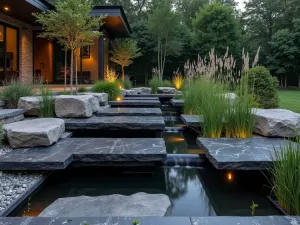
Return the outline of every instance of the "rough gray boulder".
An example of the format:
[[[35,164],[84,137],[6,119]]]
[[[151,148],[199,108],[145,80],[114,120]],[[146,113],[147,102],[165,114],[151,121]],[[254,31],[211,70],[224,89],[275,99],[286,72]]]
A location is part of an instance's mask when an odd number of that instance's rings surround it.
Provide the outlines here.
[[[80,95],[76,96],[72,95],[60,95],[62,96],[57,96],[55,99],[55,112],[57,117],[67,117],[71,118],[86,117],[90,117],[94,114],[92,113],[99,110],[99,104],[97,100],[94,96],[90,95]]]
[[[36,119],[23,121],[7,124],[3,126],[5,134],[6,135],[10,145],[13,148],[26,147],[45,146],[49,146],[58,141],[59,138],[61,137],[65,130],[65,125],[64,120],[55,118],[42,118],[40,119]]]
[[[84,92],[82,93],[78,93],[78,95],[91,95],[98,99],[99,100],[99,104],[102,106],[107,105],[108,103],[108,94],[106,93],[89,92]]]
[[[138,91],[137,90],[127,89],[129,90],[125,89],[121,89],[122,94],[123,98],[125,96],[133,95],[137,95],[138,93]]]
[[[32,96],[30,97],[21,97],[18,102],[18,108],[24,110],[24,114],[28,116],[39,116],[40,108],[40,104],[42,100],[43,99],[39,96]]]
[[[86,196],[72,197],[62,198],[58,199],[40,213],[39,217],[93,217],[120,216],[124,217],[139,216],[164,216],[166,215],[171,204],[168,196],[164,194],[149,194],[140,192],[129,196],[127,196],[116,194],[105,196],[90,197]]]
[[[151,94],[151,90],[153,89],[146,87],[140,87],[138,88],[132,88],[129,90],[133,90],[137,91],[137,94],[146,95]]]
[[[300,134],[300,114],[295,113],[289,110],[283,109],[255,109],[254,112],[255,115],[254,132],[261,135],[271,137],[294,137]]]
[[[169,87],[158,87],[158,93],[165,94],[175,94],[176,90],[175,88]]]

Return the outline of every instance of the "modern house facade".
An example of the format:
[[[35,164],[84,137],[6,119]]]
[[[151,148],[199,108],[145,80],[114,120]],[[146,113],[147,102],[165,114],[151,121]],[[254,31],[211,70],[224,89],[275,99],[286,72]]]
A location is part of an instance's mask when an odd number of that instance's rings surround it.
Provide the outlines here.
[[[45,0],[1,0],[0,5],[0,82],[3,84],[13,79],[18,79],[26,83],[31,84],[40,81],[55,84],[59,84],[63,83],[64,79],[65,53],[62,47],[53,40],[47,40],[38,36],[42,32],[42,27],[36,23],[32,13],[41,12],[48,10],[54,10],[54,6]],[[81,49],[81,53],[78,58],[79,72],[78,71],[79,82],[84,83],[89,83],[104,78],[104,70],[110,64],[109,53],[111,42],[114,38],[124,38],[130,36],[131,30],[123,10],[121,6],[95,6],[92,11],[91,15],[94,16],[106,15],[105,23],[101,29],[103,35],[99,38],[95,40],[94,44]],[[70,65],[70,54],[68,54],[67,67]]]

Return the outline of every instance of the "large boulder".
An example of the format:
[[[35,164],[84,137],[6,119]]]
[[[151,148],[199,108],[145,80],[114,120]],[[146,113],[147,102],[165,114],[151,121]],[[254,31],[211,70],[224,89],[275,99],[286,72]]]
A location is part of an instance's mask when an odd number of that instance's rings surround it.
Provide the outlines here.
[[[176,90],[175,88],[169,87],[158,87],[158,93],[165,94],[175,94]]]
[[[147,95],[151,94],[151,90],[153,89],[146,87],[141,87],[137,88],[132,88],[129,90],[133,90],[137,91],[137,94],[146,95]]]
[[[4,125],[3,127],[9,143],[12,148],[26,147],[45,146],[49,146],[58,141],[59,138],[61,137],[65,130],[65,125],[64,120],[55,118],[42,118],[40,119],[36,119],[17,122]]]
[[[271,137],[294,137],[300,134],[300,114],[295,113],[289,110],[283,109],[254,109],[255,119],[254,128],[254,132],[261,135]]]
[[[124,96],[133,95],[137,95],[138,93],[138,91],[137,90],[127,89],[121,89],[122,94],[123,98]]]
[[[124,217],[149,216],[164,216],[166,215],[171,204],[168,196],[164,194],[157,194],[137,193],[129,196],[127,196],[116,194],[105,196],[90,197],[86,196],[72,197],[62,198],[58,199],[40,213],[39,217],[108,217],[113,216],[117,217],[120,216]]]
[[[27,116],[39,116],[40,110],[40,106],[42,99],[40,96],[36,96],[32,97],[21,97],[18,102],[18,108],[24,110],[24,114]]]
[[[91,95],[98,99],[100,105],[103,106],[107,105],[108,103],[108,94],[106,93],[89,92],[88,92],[84,92],[82,93],[78,93],[78,95]]]
[[[94,114],[92,113],[99,110],[99,103],[97,99],[94,96],[90,95],[76,95],[78,96],[70,95],[60,95],[62,96],[57,96],[55,99],[55,112],[57,117],[67,117],[71,118],[86,117],[90,117]]]

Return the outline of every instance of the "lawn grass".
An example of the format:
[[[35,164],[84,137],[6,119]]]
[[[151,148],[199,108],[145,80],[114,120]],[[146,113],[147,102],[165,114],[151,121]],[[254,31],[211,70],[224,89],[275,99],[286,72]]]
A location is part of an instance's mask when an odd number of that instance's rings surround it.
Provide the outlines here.
[[[280,108],[287,109],[295,112],[300,113],[300,90],[278,90],[279,102],[279,104]]]

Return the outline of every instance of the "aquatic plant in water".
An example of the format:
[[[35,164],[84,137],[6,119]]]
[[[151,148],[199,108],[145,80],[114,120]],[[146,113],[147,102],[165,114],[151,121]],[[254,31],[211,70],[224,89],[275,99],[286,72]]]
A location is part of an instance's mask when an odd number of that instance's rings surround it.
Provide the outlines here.
[[[300,215],[300,138],[296,138],[296,142],[290,142],[285,146],[281,146],[279,151],[275,149],[275,154],[272,158],[274,166],[269,170],[271,176],[270,180],[272,189],[272,194],[275,196],[278,203],[288,214],[293,215]]]

